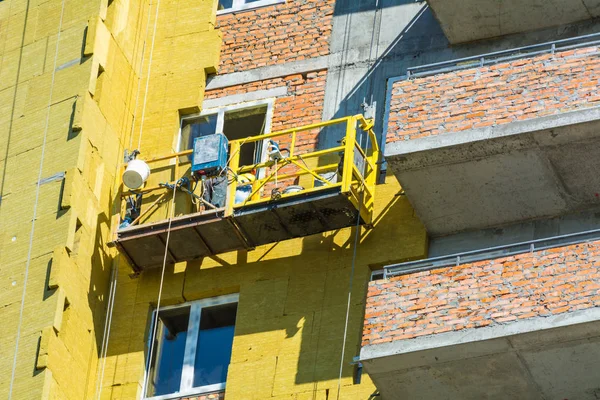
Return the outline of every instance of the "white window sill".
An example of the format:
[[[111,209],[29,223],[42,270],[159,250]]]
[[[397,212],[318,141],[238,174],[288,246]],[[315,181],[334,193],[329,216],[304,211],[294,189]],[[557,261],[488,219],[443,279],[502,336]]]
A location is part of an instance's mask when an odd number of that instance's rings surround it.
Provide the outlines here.
[[[264,0],[242,5],[234,8],[225,9],[217,11],[217,15],[221,15],[225,14],[241,12],[247,11],[258,8],[284,3],[287,1],[285,0]]]

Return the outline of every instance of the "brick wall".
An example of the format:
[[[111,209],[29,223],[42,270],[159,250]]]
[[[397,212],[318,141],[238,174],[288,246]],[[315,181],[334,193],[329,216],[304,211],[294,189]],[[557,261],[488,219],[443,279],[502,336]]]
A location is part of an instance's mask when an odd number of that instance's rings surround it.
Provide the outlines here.
[[[275,132],[320,122],[322,118],[322,112],[324,100],[325,84],[327,71],[323,70],[302,74],[298,74],[240,85],[233,86],[222,89],[206,92],[206,99],[213,99],[231,95],[248,93],[253,91],[270,89],[287,85],[287,95],[276,98],[274,104],[273,116],[271,126],[271,132]],[[313,151],[316,147],[319,133],[318,129],[297,133],[295,151],[297,155]],[[273,182],[268,183],[260,196],[271,196],[273,188],[278,187],[280,191],[291,185],[300,184],[298,177],[280,180],[276,186]],[[275,138],[281,148],[290,148],[292,135],[288,135]],[[288,165],[279,170],[279,175],[295,173],[299,171],[298,166]],[[268,168],[265,174],[269,175],[273,170]]]
[[[600,52],[597,46],[522,59],[482,68],[475,68],[406,81],[398,81],[393,84],[387,138],[387,143],[392,142],[503,124],[599,105],[600,96],[596,90],[600,76]]]
[[[331,32],[332,18],[335,0],[288,0],[284,3],[241,12],[224,14],[217,17],[217,23],[223,34],[223,44],[221,52],[221,61],[219,73],[223,74],[266,66],[279,64],[321,56],[329,54],[329,39]]]
[[[600,306],[600,241],[596,241],[473,263],[370,282],[368,290],[362,345],[371,345],[452,331],[457,331],[507,323],[518,320],[547,316]]]
[[[182,398],[181,400],[221,400],[225,399],[225,394],[224,392],[221,392],[217,393],[206,394],[195,396]]]
[[[278,97],[275,101],[271,131],[274,132],[319,122],[321,122],[325,91],[326,70],[303,73],[244,84],[206,92],[206,99],[213,99],[231,95],[248,93],[253,91],[270,89],[287,85],[288,91],[286,96]],[[312,150],[316,146],[318,131],[300,133],[297,138],[297,150],[302,153]],[[284,147],[290,143],[279,143]]]

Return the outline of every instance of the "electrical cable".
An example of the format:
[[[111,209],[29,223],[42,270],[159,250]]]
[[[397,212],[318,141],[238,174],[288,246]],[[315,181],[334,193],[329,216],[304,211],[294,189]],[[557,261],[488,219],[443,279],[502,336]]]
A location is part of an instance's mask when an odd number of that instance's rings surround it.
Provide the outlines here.
[[[345,319],[344,330],[342,345],[342,351],[341,355],[337,391],[337,400],[340,398],[341,384],[343,369],[346,344],[350,310],[352,293],[352,289],[354,278],[357,253],[359,241],[360,225],[360,210],[362,209],[364,201],[364,176],[361,185],[363,189],[360,192],[360,196],[359,207],[355,229],[356,229],[354,241],[354,245],[349,282],[348,295]],[[375,11],[368,64],[370,70],[374,64],[373,61],[373,49],[375,42],[375,31],[378,18],[379,4],[379,0],[376,0]],[[373,103],[373,79],[370,79],[369,86],[369,93],[371,104]],[[378,53],[379,41],[379,33],[378,31],[377,40],[377,49],[375,53]],[[369,141],[367,139],[367,146],[365,154],[368,154],[368,145]],[[346,30],[348,29],[348,25],[346,25]]]
[[[49,98],[46,110],[46,118],[42,144],[39,169],[36,186],[35,199],[31,224],[28,253],[25,267],[23,287],[22,295],[19,314],[18,324],[13,362],[9,388],[8,400],[11,400],[13,391],[21,332],[26,295],[27,284],[28,280],[32,254],[36,220],[37,220],[38,206],[41,189],[44,161],[50,118],[50,111],[52,104],[56,74],[59,51],[59,47],[64,16],[65,6],[66,0],[62,0],[60,19],[59,24],[56,41],[55,51]]]

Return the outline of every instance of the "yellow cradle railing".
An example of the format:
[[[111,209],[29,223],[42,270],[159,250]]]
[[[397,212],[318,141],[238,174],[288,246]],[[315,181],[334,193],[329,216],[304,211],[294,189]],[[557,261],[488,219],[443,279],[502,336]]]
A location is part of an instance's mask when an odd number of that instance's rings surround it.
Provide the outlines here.
[[[293,215],[298,220],[305,219],[297,226],[285,227],[291,221],[281,221],[281,215],[276,215],[287,234],[281,236],[281,240],[354,225],[358,216],[363,224],[370,225],[372,220],[378,164],[380,157],[377,139],[373,131],[373,122],[360,114],[281,131],[230,141],[225,206],[217,209],[205,203],[197,209],[173,218],[173,226],[180,230],[181,241],[188,240],[184,234],[188,226],[195,226],[195,233],[204,244],[202,227],[215,221],[211,236],[215,233],[216,224],[220,223],[218,231],[227,230],[222,221],[228,220],[244,248],[251,248],[256,245],[277,241],[278,235],[258,239],[247,227],[257,221],[262,221],[261,213],[276,212],[291,214],[304,212],[303,216]],[[166,156],[145,160],[153,172],[161,170],[164,178],[166,170],[171,178],[167,184],[149,184],[138,190],[122,190],[121,199],[140,194],[144,195],[140,214],[129,226],[115,230],[114,241],[122,249],[133,244],[134,240],[143,240],[147,245],[146,252],[151,250],[149,235],[164,235],[167,218],[163,217],[153,222],[149,218],[169,195],[182,175],[192,149]],[[327,129],[345,129],[345,134],[337,146],[314,151],[317,135]],[[262,162],[250,165],[239,165],[242,146],[254,146],[262,149]],[[269,158],[265,149],[269,141],[274,141],[280,146],[283,157],[276,160]],[[243,200],[236,199],[236,192],[245,185],[247,194]],[[315,227],[315,222],[305,222],[316,215],[322,221],[322,227]],[[228,248],[211,249],[210,243],[206,243],[209,255],[224,251]],[[256,178],[251,182],[241,181],[240,177],[249,174]],[[181,261],[190,257],[179,257],[173,253],[173,261]],[[117,216],[120,221],[126,208],[122,200],[121,214]],[[312,225],[304,231],[298,226],[303,223]],[[336,213],[335,220],[328,224],[327,217]],[[320,201],[325,196],[334,196],[336,200]],[[140,267],[149,266],[150,262],[138,261]],[[307,211],[307,202],[315,210],[312,214]],[[253,213],[257,219],[253,221],[247,218]],[[355,215],[353,224],[349,214]]]

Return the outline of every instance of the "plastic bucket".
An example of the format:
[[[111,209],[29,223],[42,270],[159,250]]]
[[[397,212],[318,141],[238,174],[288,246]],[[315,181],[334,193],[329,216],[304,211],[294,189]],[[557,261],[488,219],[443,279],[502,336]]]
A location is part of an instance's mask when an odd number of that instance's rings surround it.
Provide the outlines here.
[[[150,174],[150,168],[143,160],[134,159],[129,162],[127,166],[126,170],[123,175],[123,182],[125,186],[131,189],[136,189],[141,187],[148,178]]]

